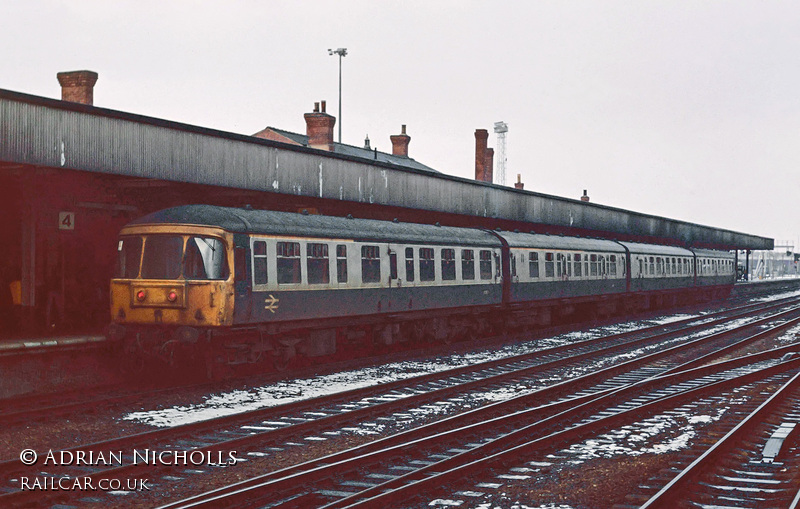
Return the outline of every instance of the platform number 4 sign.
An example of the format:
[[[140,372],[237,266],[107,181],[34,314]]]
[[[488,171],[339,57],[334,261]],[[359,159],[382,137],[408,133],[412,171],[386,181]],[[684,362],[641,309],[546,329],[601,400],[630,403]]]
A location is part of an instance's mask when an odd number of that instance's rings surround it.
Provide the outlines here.
[[[59,212],[59,230],[74,230],[74,223],[75,217],[74,212]]]

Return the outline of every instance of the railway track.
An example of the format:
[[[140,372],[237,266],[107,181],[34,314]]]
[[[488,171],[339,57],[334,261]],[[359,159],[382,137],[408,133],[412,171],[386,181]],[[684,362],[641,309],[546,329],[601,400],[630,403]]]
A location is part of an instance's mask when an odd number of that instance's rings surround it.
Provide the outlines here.
[[[714,503],[716,507],[755,508],[771,507],[778,508],[796,508],[800,499],[800,456],[798,434],[800,426],[800,373],[790,379],[766,401],[692,463],[676,473],[675,478],[641,505],[642,509],[697,507]]]
[[[70,390],[57,393],[35,394],[3,399],[0,408],[0,425],[11,426],[21,423],[65,417],[77,413],[84,413],[88,408],[93,414],[104,408],[137,401],[160,394],[166,394],[179,390],[199,390],[205,387],[211,390],[214,384],[202,383],[197,384],[174,386],[164,388],[152,387],[141,390],[132,391],[124,384],[119,384],[80,390]],[[414,351],[403,354],[395,352],[369,359],[363,359],[355,362],[351,360],[333,363],[327,366],[332,372],[350,369],[362,365],[366,361],[381,363],[413,358]],[[749,303],[736,306],[728,306],[723,309],[705,314],[704,319],[718,318],[728,316],[732,313],[740,314],[750,310],[763,308],[764,303],[750,303],[745,298],[738,301],[729,300],[728,304],[743,302]],[[560,326],[537,332],[536,336],[546,337],[568,332],[570,327]],[[268,375],[259,377],[254,383],[269,383],[285,378],[285,375]],[[319,371],[315,369],[299,369],[292,375],[297,377],[312,376]],[[796,300],[793,296],[770,302],[774,305],[788,304]],[[500,338],[482,340],[482,346],[489,346],[501,344]],[[532,334],[524,334],[514,340],[519,341],[531,340]],[[673,322],[676,326],[698,320],[694,318]],[[444,355],[452,347],[439,348]],[[438,350],[434,349],[428,353],[435,354]],[[253,383],[252,376],[249,381]]]
[[[753,357],[739,358],[715,365],[679,371],[670,375],[652,376],[653,370],[646,368],[627,372],[583,392],[542,404],[542,394],[532,394],[495,404],[493,408],[482,408],[378,441],[312,461],[163,507],[168,509],[195,507],[405,507],[420,495],[463,480],[465,476],[480,472],[508,463],[510,458],[518,458],[519,448],[528,448],[528,452],[552,448],[562,443],[594,432],[633,415],[654,411],[678,400],[718,391],[726,387],[737,387],[753,378],[800,367],[800,360],[789,361],[791,366],[777,365],[773,361],[793,346]]]
[[[330,397],[182,427],[157,431],[79,447],[73,451],[131,450],[138,446],[157,450],[179,447],[187,451],[263,450],[285,447],[287,443],[303,442],[299,438],[324,438],[326,433],[337,433],[337,429],[355,425],[366,419],[390,419],[418,408],[462,405],[471,393],[514,387],[516,391],[524,383],[526,390],[541,389],[525,399],[513,399],[497,406],[490,405],[471,415],[471,419],[484,419],[521,411],[532,406],[558,405],[561,399],[587,398],[676,367],[686,355],[685,349],[709,348],[708,343],[728,342],[731,335],[742,335],[741,330],[709,334],[686,345],[674,345],[676,335],[686,334],[686,324],[679,324],[683,331],[662,332],[643,338],[631,339],[632,333],[621,334],[622,338],[600,338],[562,347],[460,369],[378,387],[372,387]],[[157,471],[165,470],[160,480],[166,484],[170,469],[155,468],[143,473],[142,465],[132,466],[128,457],[122,465],[104,469],[54,470],[48,474],[73,477],[80,475],[96,478],[122,478],[128,475],[156,475]],[[761,331],[739,340],[739,344],[756,340],[769,332],[762,329],[767,323],[781,321],[775,327],[774,334],[791,326],[798,320],[788,320],[788,314],[798,314],[796,307],[745,325],[751,331]],[[584,364],[591,359],[613,364],[602,370],[592,371],[567,381],[569,367]],[[662,350],[622,363],[613,360],[619,353],[655,344],[662,343]],[[0,506],[25,505],[33,494],[25,491],[12,491],[0,497]],[[8,476],[20,466],[18,460],[0,464],[0,469]],[[560,369],[562,383],[542,383],[542,379],[552,379]],[[443,429],[460,426],[458,421],[443,421]],[[696,333],[699,326],[714,327],[715,321],[689,327]],[[724,319],[730,321],[742,318],[735,314]],[[69,495],[61,493],[52,495],[56,500]],[[594,351],[585,352],[587,345],[595,345]],[[784,307],[785,303],[768,307]]]

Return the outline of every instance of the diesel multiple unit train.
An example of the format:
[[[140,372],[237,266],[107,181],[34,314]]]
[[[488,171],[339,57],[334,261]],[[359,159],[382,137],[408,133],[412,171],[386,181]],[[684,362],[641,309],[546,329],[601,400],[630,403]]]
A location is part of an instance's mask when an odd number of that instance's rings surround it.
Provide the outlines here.
[[[446,341],[572,320],[594,318],[727,296],[736,281],[735,255],[727,252],[595,239],[406,223],[191,204],[156,212],[123,227],[118,243],[118,270],[111,282],[111,337],[122,341],[126,358],[149,362],[154,358],[218,366],[267,363],[281,369],[295,356],[320,357],[408,341]]]

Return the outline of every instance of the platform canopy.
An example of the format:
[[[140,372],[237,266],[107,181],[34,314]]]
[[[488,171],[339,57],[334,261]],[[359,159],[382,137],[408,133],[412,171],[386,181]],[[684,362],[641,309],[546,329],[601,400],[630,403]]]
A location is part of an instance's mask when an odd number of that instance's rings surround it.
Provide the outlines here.
[[[524,231],[528,230],[634,240],[658,241],[669,244],[727,249],[773,249],[772,239],[569,199],[536,193],[423,170],[416,165],[369,159],[324,151],[91,106],[0,90],[0,177],[4,167],[43,167],[213,186],[361,204],[367,212],[371,205],[418,211],[430,211],[432,216],[488,218]],[[475,223],[482,226],[489,224],[484,220]]]

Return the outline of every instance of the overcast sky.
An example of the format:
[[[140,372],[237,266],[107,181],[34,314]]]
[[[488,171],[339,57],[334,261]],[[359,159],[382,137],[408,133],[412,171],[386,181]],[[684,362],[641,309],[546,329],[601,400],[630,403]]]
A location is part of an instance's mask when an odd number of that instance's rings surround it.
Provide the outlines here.
[[[344,47],[342,115],[343,142],[360,146],[368,134],[373,146],[390,153],[389,137],[407,123],[411,157],[446,174],[474,177],[474,129],[490,130],[489,146],[497,147],[492,125],[499,120],[508,123],[507,160],[509,186],[520,173],[526,189],[577,199],[586,188],[593,202],[753,234],[800,243],[800,3],[759,1],[401,1],[88,1],[0,0],[1,17],[0,88],[57,98],[61,95],[55,72],[84,69],[99,72],[94,105],[250,135],[268,126],[304,133],[303,113],[312,111],[314,102],[326,98],[329,113],[338,115],[338,57],[328,55],[327,48]]]

